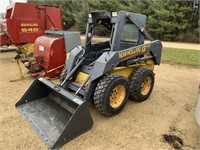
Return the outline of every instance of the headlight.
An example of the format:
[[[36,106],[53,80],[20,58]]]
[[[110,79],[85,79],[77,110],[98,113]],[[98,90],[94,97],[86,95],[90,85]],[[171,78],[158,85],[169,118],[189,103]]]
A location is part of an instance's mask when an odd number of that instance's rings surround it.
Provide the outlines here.
[[[92,15],[90,14],[87,15],[89,16],[87,17],[92,18]]]
[[[112,17],[117,17],[117,12],[112,12]]]

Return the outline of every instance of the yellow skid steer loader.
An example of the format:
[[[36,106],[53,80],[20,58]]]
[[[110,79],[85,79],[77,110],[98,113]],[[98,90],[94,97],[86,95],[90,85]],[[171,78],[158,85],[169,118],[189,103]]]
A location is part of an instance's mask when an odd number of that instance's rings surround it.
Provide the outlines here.
[[[158,40],[153,40],[152,38],[145,29],[146,19],[145,15],[122,11],[114,12],[99,11],[88,14],[88,19],[85,38],[85,45],[73,48],[67,55],[66,63],[61,75],[61,81],[60,85],[56,85],[41,77],[36,79],[21,99],[17,102],[16,107],[25,119],[35,131],[49,149],[55,149],[60,147],[67,142],[90,129],[93,125],[93,121],[87,107],[89,103],[93,101],[96,108],[103,114],[107,116],[112,116],[118,114],[124,107],[128,99],[140,102],[146,100],[150,95],[154,85],[154,72],[153,74],[154,65],[159,65],[160,63],[162,48],[161,42]],[[92,43],[92,38],[95,33],[95,29],[98,25],[106,28],[110,35],[110,39],[103,42]],[[151,40],[151,42],[144,44],[144,36]]]

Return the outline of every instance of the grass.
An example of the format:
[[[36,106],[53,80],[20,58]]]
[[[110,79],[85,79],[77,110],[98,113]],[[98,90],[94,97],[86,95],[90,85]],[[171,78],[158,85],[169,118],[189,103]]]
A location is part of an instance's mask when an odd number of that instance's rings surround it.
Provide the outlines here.
[[[179,64],[188,65],[196,66],[200,66],[200,51],[196,50],[179,49],[175,48],[163,48],[162,55],[162,61],[167,62]]]

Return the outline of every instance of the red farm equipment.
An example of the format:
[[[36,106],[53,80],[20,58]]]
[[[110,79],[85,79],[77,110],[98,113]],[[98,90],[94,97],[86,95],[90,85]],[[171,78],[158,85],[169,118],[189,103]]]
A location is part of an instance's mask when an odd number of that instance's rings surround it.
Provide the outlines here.
[[[49,30],[53,28],[57,30],[62,30],[62,24],[61,9],[58,7],[52,6],[38,5],[31,3],[14,3],[10,5],[9,5],[6,10],[5,20],[3,20],[0,24],[1,33],[0,36],[0,46],[8,45],[12,45],[12,44],[18,47],[20,53],[27,55],[31,52],[33,51],[34,41],[40,36],[45,35],[45,30]]]
[[[34,47],[34,51],[33,56],[28,56],[24,58],[21,58],[22,62],[29,71],[28,71],[32,76],[36,77],[41,76],[49,78],[52,78],[59,77],[62,70],[63,70],[67,53],[72,49],[77,46],[80,45],[80,32],[60,31],[47,31],[46,30],[45,35],[39,37],[35,40]]]
[[[61,10],[59,7],[53,6],[38,5],[31,3],[14,3],[7,7],[5,18],[0,24],[1,33],[0,36],[0,46],[9,45],[15,45],[18,49],[19,53],[23,53],[23,56],[16,56],[18,66],[19,66],[21,77],[22,78],[11,80],[14,81],[21,79],[25,77],[20,66],[19,59],[23,62],[29,73],[35,77],[40,76],[51,78],[58,77],[63,69],[65,61],[66,56],[66,52],[68,52],[73,48],[78,45],[80,45],[80,32],[74,32],[62,31],[62,19]]]

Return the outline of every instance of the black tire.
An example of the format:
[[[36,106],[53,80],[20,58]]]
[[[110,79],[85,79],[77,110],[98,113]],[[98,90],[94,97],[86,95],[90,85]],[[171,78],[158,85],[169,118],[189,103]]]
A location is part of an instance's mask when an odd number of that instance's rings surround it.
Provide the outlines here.
[[[67,75],[67,67],[65,65],[60,75],[60,83],[62,83],[66,77]]]
[[[95,89],[94,96],[94,104],[97,109],[103,114],[107,116],[113,116],[117,114],[122,110],[126,103],[128,99],[129,95],[129,86],[128,82],[126,78],[120,75],[116,74],[112,74],[110,75],[106,75],[100,80]]]
[[[150,95],[153,89],[154,83],[154,75],[153,71],[146,68],[137,68],[132,74],[130,78],[130,98],[135,101],[141,102],[146,100]]]

